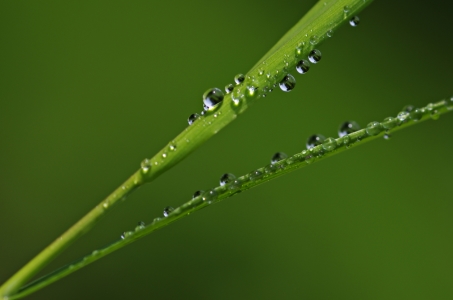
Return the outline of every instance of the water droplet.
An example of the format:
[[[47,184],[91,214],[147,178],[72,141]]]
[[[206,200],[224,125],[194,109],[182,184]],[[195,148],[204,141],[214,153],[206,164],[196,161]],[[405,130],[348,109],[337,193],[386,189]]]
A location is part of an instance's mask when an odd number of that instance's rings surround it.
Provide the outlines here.
[[[383,136],[384,139],[387,140],[391,139],[391,134],[387,133],[386,132]]]
[[[401,112],[397,115],[397,119],[401,122],[404,122],[408,120],[410,115],[407,111],[403,111]]]
[[[274,164],[278,162],[287,158],[288,156],[288,155],[282,152],[278,152],[274,154],[271,159],[271,164]]]
[[[237,190],[241,188],[242,186],[242,181],[239,179],[237,179],[233,181],[228,185],[228,189],[231,191]]]
[[[108,208],[109,204],[108,201],[105,201],[103,204],[103,206],[105,209]]]
[[[164,208],[163,213],[164,217],[168,217],[171,213],[172,212],[174,211],[174,208],[170,206],[168,206]]]
[[[204,192],[203,190],[198,190],[193,194],[192,199],[194,199],[202,195]]]
[[[427,104],[426,108],[429,112],[430,111],[434,109],[434,104],[433,103],[428,103],[430,104]]]
[[[309,71],[310,67],[310,63],[306,60],[300,60],[297,65],[296,68],[297,72],[301,74],[304,74]]]
[[[315,45],[317,44],[319,40],[317,35],[314,35],[310,37],[310,43],[311,45]]]
[[[342,138],[344,139],[342,140],[344,145],[347,147],[345,148],[349,148],[350,138],[350,136],[348,135],[344,135]]]
[[[418,109],[413,109],[410,113],[410,118],[414,121],[418,121],[422,118],[423,114],[423,113],[420,109],[416,108]]]
[[[434,110],[436,109],[432,110],[430,115],[431,119],[436,120],[438,120],[440,116],[439,112],[437,111],[439,110]]]
[[[450,97],[444,100],[445,102],[445,104],[444,104],[447,109],[449,110],[453,110],[453,96]]]
[[[247,96],[252,97],[253,97],[257,95],[257,88],[253,86],[247,86]]]
[[[316,49],[312,49],[314,50],[310,51],[308,58],[310,62],[315,64],[319,62],[321,59],[322,55],[320,51]]]
[[[151,168],[152,164],[152,162],[148,159],[144,159],[141,163],[141,168],[142,172],[146,174]]]
[[[93,256],[97,256],[99,254],[99,250],[94,250],[92,253]]]
[[[357,27],[359,25],[360,21],[360,20],[358,16],[356,16],[352,17],[349,21],[349,24],[353,27]]]
[[[323,135],[319,134],[315,134],[311,136],[307,139],[306,145],[307,149],[311,149],[317,146],[322,144],[325,140],[325,138]]]
[[[406,105],[402,110],[407,112],[409,113],[413,111],[415,107],[412,105]]]
[[[389,117],[385,118],[381,125],[382,125],[383,128],[388,130],[394,128],[396,126],[397,126],[398,119],[397,119],[393,117]]]
[[[367,125],[366,130],[367,134],[371,136],[377,135],[382,131],[382,127],[380,123],[375,121],[374,121],[372,122],[371,122]]]
[[[249,175],[250,180],[252,181],[257,180],[263,177],[263,173],[259,170],[254,170],[256,171],[252,171]]]
[[[233,84],[229,84],[225,86],[225,90],[226,94],[232,93],[231,92],[235,89],[234,88]]]
[[[295,50],[295,55],[296,57],[300,57],[301,56],[303,52],[303,48],[301,47],[296,47]]]
[[[350,7],[346,5],[347,6],[344,6],[343,10],[345,14],[349,13],[350,9]]]
[[[166,158],[167,156],[166,152],[165,154],[164,152],[162,155],[162,158]]]
[[[258,71],[258,75],[261,76],[264,74],[264,70],[261,68],[259,68]]]
[[[127,232],[123,232],[122,236],[121,234],[121,239],[125,239],[131,236],[133,233],[132,231],[125,231]]]
[[[217,199],[218,195],[216,191],[215,190],[211,190],[209,191],[204,193],[202,199],[204,201],[210,204],[215,200]]]
[[[135,227],[135,231],[138,231],[144,229],[146,224],[144,223],[146,222],[140,221],[139,221],[137,226]]]
[[[354,121],[347,121],[343,123],[339,126],[338,133],[339,137],[342,137],[346,135],[357,131],[361,129],[359,125],[359,124]]]
[[[176,144],[173,143],[169,145],[169,150],[171,151],[175,151],[177,147]]]
[[[210,110],[214,110],[217,106],[219,104],[223,101],[224,95],[222,91],[217,88],[213,88],[206,91],[203,96],[204,110],[208,111]]]
[[[290,74],[287,74],[279,84],[281,90],[285,92],[289,92],[294,89],[296,82],[295,78]]]
[[[333,138],[330,137],[326,139],[325,140],[322,144],[322,148],[326,151],[329,152],[335,150],[335,149],[337,145],[336,140]]]
[[[333,30],[327,30],[326,34],[327,36],[327,37],[331,38],[333,35]]]
[[[231,182],[236,179],[236,176],[234,174],[228,173],[226,173],[222,175],[220,179],[220,185],[223,186]]]
[[[245,78],[243,74],[237,74],[234,78],[234,80],[236,84],[237,85],[241,84],[245,79]]]

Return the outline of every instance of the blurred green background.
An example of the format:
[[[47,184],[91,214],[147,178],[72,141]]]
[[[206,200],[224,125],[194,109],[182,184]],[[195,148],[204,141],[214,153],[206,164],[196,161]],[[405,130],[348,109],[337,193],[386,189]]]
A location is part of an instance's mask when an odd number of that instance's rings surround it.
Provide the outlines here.
[[[213,1],[1,1],[0,6],[0,217],[0,283],[9,277],[135,171],[143,158],[150,157],[187,126],[186,119],[191,113],[202,111],[201,95],[208,87],[224,87],[239,72],[245,73],[316,1]],[[375,141],[278,179],[196,213],[73,274],[30,296],[29,299],[453,299],[452,142],[453,113],[394,134],[390,141]],[[290,93],[275,91],[169,172],[136,192],[47,268],[46,272],[118,239],[123,231],[133,229],[138,221],[151,222],[168,205],[177,206],[188,200],[195,190],[215,187],[221,174],[228,172],[240,175],[268,163],[273,153],[280,150],[290,154],[303,150],[307,136],[316,132],[335,137],[340,123],[351,118],[362,125],[396,114],[407,104],[421,106],[453,94],[452,25],[453,3],[438,0],[423,4],[401,1],[384,0],[375,2],[360,14],[361,24],[356,29],[345,25],[320,47],[324,58],[306,76],[297,75],[296,89]]]

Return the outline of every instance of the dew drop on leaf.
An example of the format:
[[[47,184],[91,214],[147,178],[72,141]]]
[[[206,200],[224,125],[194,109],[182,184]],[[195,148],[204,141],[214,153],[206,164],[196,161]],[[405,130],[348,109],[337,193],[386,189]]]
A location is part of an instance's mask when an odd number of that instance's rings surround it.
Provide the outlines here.
[[[287,74],[279,84],[281,90],[285,92],[289,92],[295,88],[296,82],[295,78],[290,74]]]
[[[274,154],[271,159],[271,163],[272,165],[278,162],[287,158],[289,156],[283,152],[278,152]]]
[[[321,51],[318,50],[318,49],[314,49],[309,53],[308,58],[310,62],[315,64],[319,62],[320,61],[322,56]]]
[[[349,21],[349,24],[353,27],[357,27],[359,25],[360,21],[360,20],[358,16],[356,16],[352,17]]]
[[[374,121],[372,122],[371,122],[367,125],[366,130],[367,134],[371,136],[378,135],[381,131],[382,133],[383,127],[382,129],[381,123]]]
[[[319,134],[314,134],[307,139],[306,146],[307,149],[311,149],[317,146],[322,144],[325,140],[325,138],[323,135]]]
[[[204,93],[203,97],[204,109],[207,111],[214,110],[218,104],[219,104],[223,101],[224,95],[222,91],[220,89],[216,88],[211,88]]]
[[[338,133],[339,137],[342,137],[349,134],[359,130],[361,129],[357,122],[353,121],[347,121],[343,123],[339,126]]]
[[[170,214],[170,213],[174,211],[174,208],[170,206],[168,206],[164,208],[163,213],[164,217],[168,217]]]
[[[296,68],[297,72],[301,74],[304,74],[308,72],[310,68],[310,63],[306,60],[302,59],[304,60],[301,60],[297,63]]]
[[[236,179],[236,176],[234,174],[228,173],[226,173],[222,175],[220,179],[220,185],[223,186],[231,182]]]

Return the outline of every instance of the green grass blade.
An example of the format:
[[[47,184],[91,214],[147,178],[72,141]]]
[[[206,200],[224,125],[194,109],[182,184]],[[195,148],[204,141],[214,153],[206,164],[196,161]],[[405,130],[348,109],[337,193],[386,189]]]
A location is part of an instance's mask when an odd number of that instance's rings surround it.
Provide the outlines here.
[[[33,282],[19,290],[17,294],[12,295],[9,299],[19,299],[36,291],[54,282],[135,241],[192,213],[249,189],[293,171],[299,169],[370,141],[381,138],[385,135],[422,122],[431,119],[437,120],[441,115],[453,110],[453,97],[433,104],[429,104],[425,107],[408,112],[402,112],[395,118],[387,118],[376,128],[365,128],[336,139],[334,144],[326,143],[315,147],[310,150],[306,150],[273,164],[260,168],[249,174],[239,177],[237,182],[217,187],[196,198],[189,201],[177,208],[165,218],[157,218],[147,226],[138,228],[134,231],[129,232],[127,237],[103,248],[94,251],[90,254],[47,275]],[[214,190],[214,196],[209,193]]]

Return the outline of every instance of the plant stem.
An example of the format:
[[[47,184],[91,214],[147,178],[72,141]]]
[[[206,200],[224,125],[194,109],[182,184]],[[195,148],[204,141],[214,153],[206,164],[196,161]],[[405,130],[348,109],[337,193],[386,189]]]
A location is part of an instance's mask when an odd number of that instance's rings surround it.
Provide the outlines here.
[[[232,93],[226,95],[221,105],[217,109],[202,116],[192,125],[188,127],[150,160],[150,169],[144,172],[140,170],[133,174],[126,182],[52,243],[15,274],[0,287],[0,297],[7,298],[19,290],[22,285],[24,284],[74,241],[92,228],[97,221],[113,206],[143,183],[151,181],[186,157],[241,114],[251,105],[271,91],[286,75],[289,71],[294,69],[298,61],[304,57],[317,45],[329,37],[328,31],[334,31],[351,17],[370,4],[373,0],[331,0],[329,1],[320,1],[252,68],[246,75],[245,81],[241,84],[237,85]],[[347,5],[348,11],[344,10]]]
[[[115,251],[161,228],[194,212],[244,191],[293,171],[342,152],[351,148],[379,138],[385,135],[422,122],[431,119],[437,119],[441,115],[453,110],[453,105],[450,98],[433,104],[428,104],[426,107],[419,109],[419,114],[412,118],[409,113],[404,121],[399,120],[395,117],[392,122],[384,120],[381,125],[395,124],[394,128],[387,130],[381,128],[381,132],[375,135],[370,135],[365,128],[336,139],[334,149],[327,152],[325,144],[317,146],[309,150],[305,150],[292,156],[278,162],[259,169],[249,174],[239,177],[237,183],[233,182],[228,185],[215,188],[210,191],[215,191],[215,197],[208,192],[200,196],[189,201],[177,208],[165,218],[157,218],[149,225],[142,228],[138,228],[127,237],[103,248],[94,251],[90,254],[47,275],[37,280],[22,288],[8,299],[19,299],[34,292]]]

